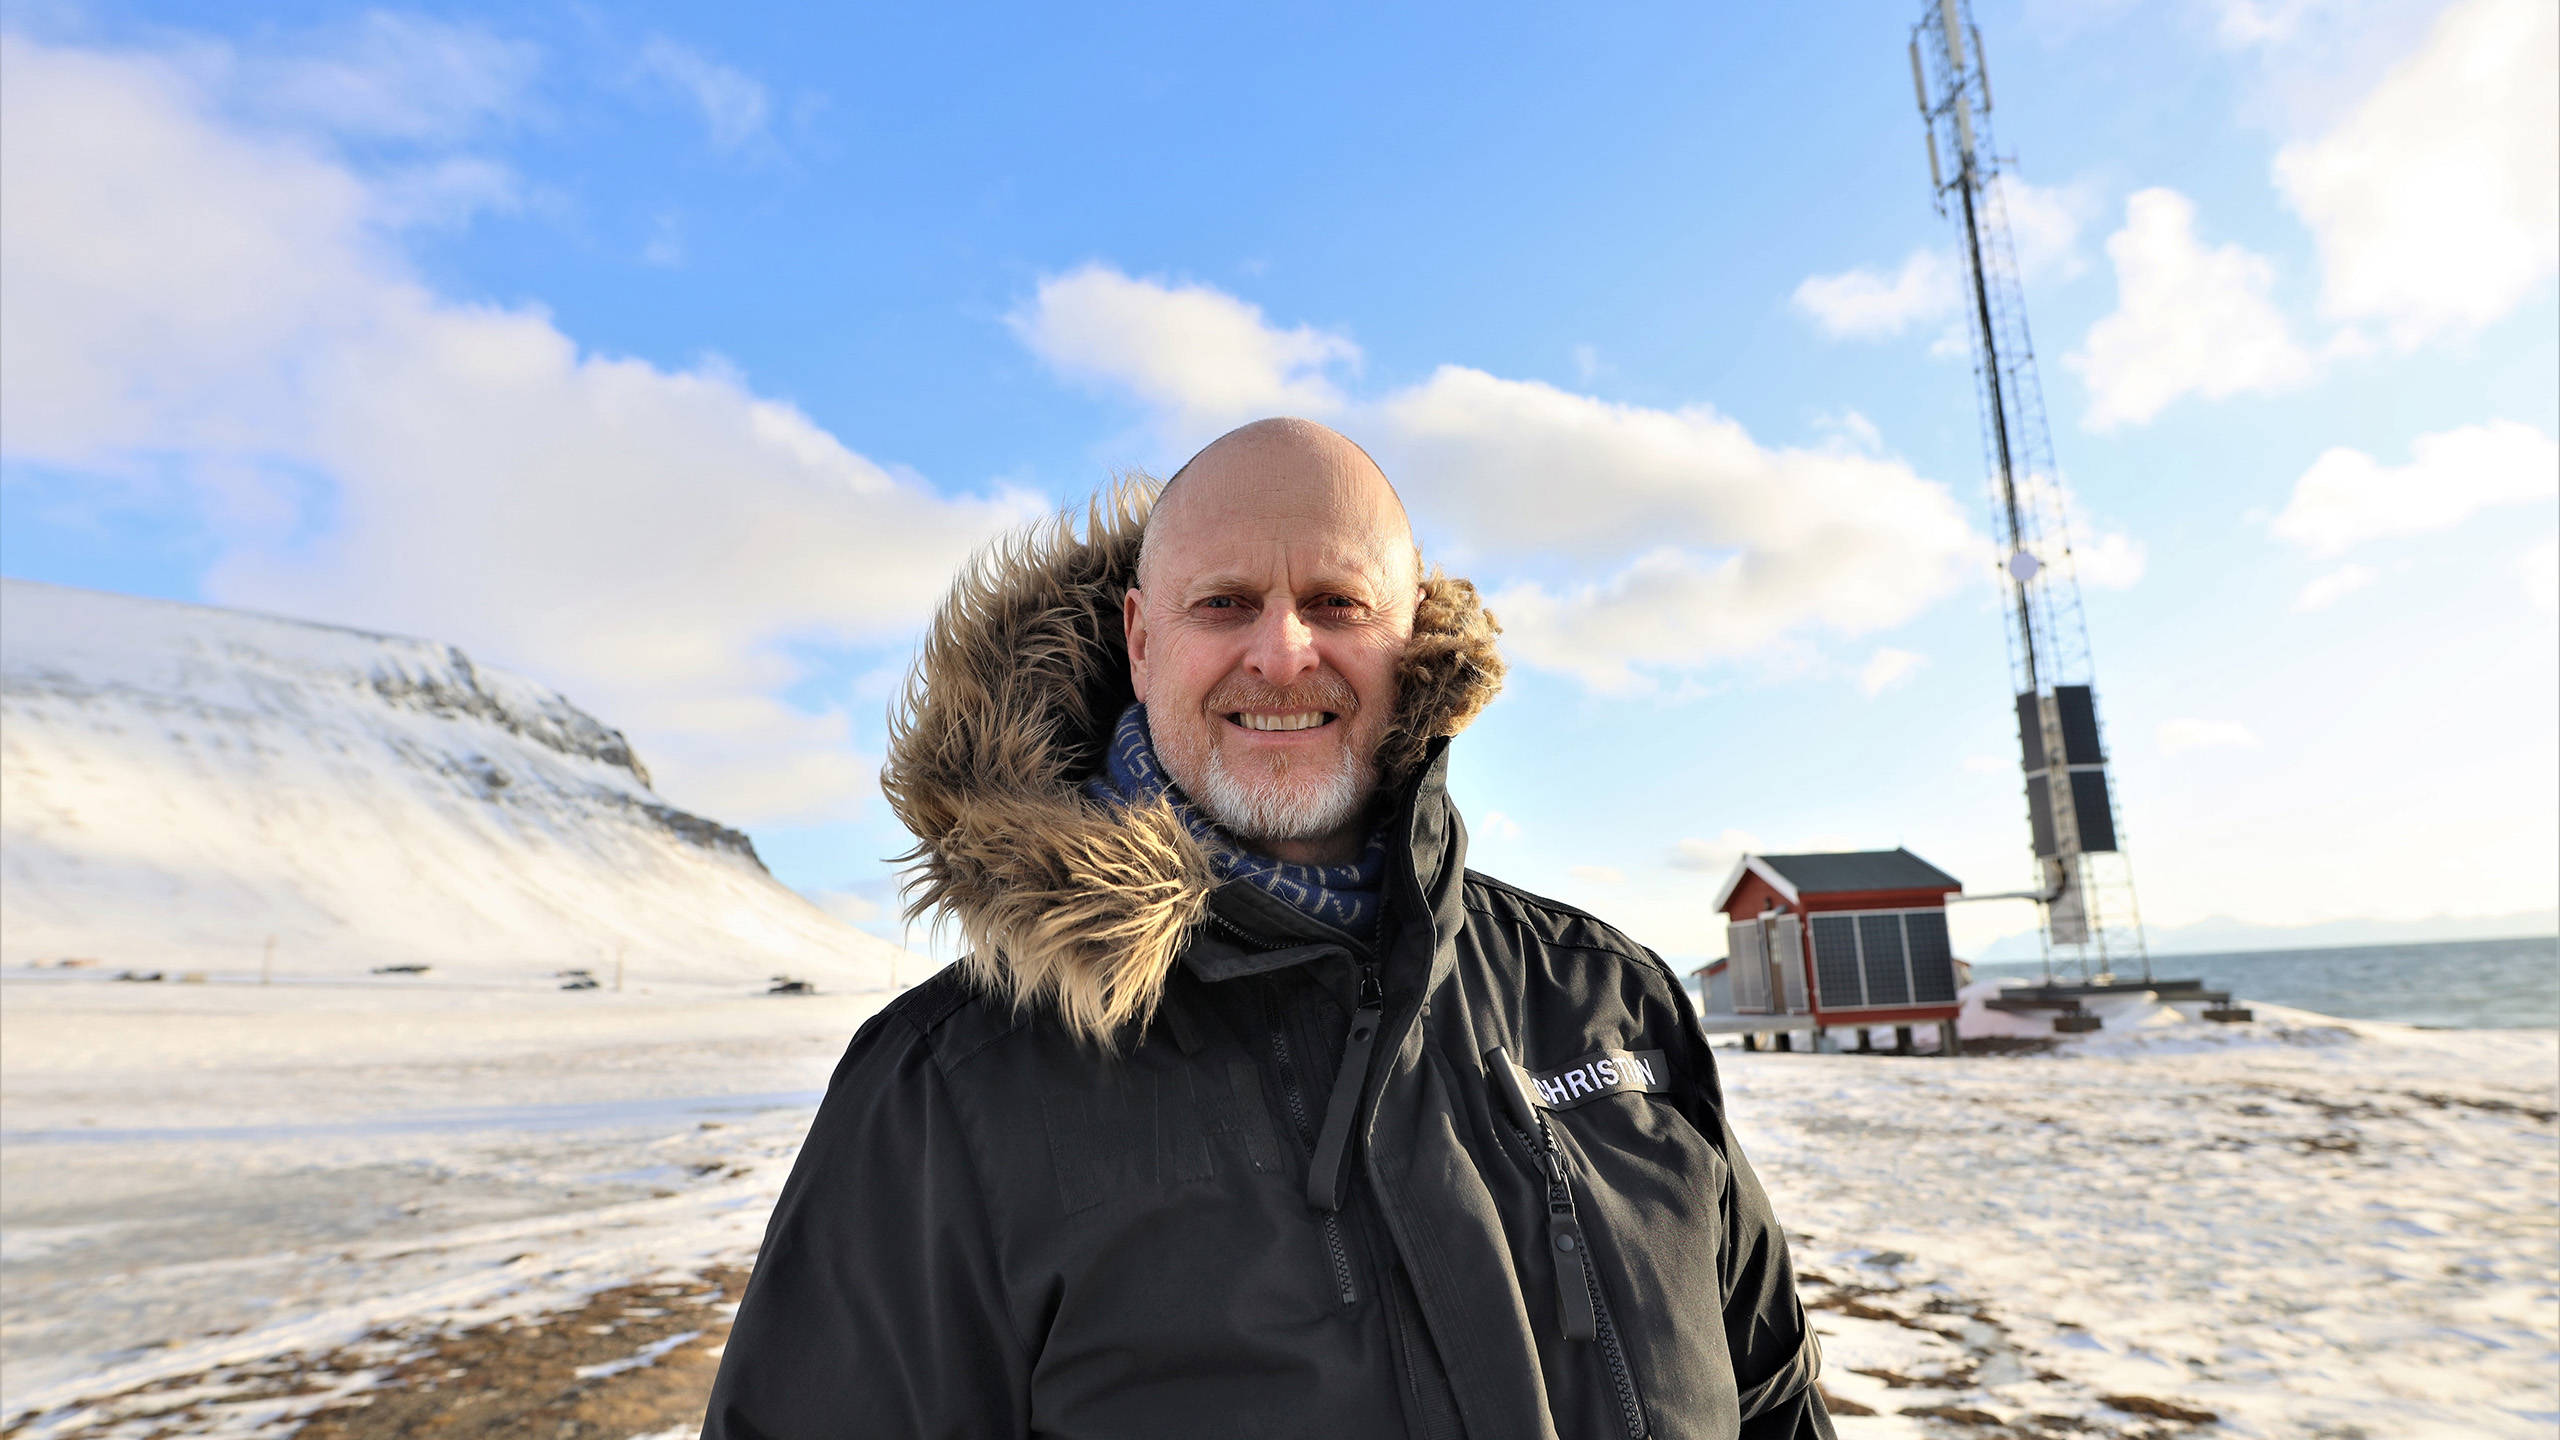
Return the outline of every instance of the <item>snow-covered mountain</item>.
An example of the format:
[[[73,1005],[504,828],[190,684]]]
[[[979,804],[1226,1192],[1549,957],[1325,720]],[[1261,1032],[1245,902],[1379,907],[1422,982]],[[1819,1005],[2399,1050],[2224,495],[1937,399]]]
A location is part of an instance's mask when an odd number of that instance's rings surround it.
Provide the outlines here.
[[[277,979],[365,975],[386,964],[428,964],[431,981],[540,983],[561,969],[585,967],[610,986],[619,957],[627,985],[746,985],[786,972],[835,990],[887,986],[895,947],[838,922],[770,877],[744,834],[664,804],[623,735],[555,693],[522,678],[478,666],[451,646],[238,612],[0,580],[0,959],[13,966],[90,956],[103,967],[256,972],[272,936]]]

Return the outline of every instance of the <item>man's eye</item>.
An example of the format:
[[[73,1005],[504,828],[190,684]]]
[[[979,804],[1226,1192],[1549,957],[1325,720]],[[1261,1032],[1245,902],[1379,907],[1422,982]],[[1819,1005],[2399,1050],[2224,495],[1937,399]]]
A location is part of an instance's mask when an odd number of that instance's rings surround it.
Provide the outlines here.
[[[1200,601],[1201,608],[1220,609],[1235,608],[1237,603],[1233,597],[1221,596],[1213,596]]]

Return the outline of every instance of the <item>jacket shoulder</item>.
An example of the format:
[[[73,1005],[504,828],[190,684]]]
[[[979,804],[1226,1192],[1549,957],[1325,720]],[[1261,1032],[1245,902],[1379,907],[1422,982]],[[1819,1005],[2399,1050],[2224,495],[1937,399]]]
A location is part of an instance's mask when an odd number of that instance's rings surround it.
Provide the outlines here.
[[[1534,893],[1469,868],[1465,873],[1464,904],[1472,917],[1500,926],[1546,949],[1582,952],[1605,963],[1614,961],[1670,979],[1669,967],[1653,952],[1617,928],[1579,908]]]
[[[949,963],[926,980],[900,993],[863,1023],[855,1033],[845,1058],[849,1066],[858,1056],[884,1050],[926,1052],[946,1074],[988,1046],[1027,1023],[1007,1000],[993,995],[971,976],[965,963]]]

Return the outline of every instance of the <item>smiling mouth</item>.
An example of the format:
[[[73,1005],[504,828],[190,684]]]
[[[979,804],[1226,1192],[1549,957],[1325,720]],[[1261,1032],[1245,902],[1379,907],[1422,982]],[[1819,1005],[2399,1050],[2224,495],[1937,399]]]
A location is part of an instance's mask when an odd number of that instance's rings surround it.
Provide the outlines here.
[[[1270,714],[1247,712],[1231,712],[1225,717],[1230,723],[1246,729],[1267,732],[1288,732],[1317,728],[1330,723],[1338,717],[1332,712],[1311,710]]]

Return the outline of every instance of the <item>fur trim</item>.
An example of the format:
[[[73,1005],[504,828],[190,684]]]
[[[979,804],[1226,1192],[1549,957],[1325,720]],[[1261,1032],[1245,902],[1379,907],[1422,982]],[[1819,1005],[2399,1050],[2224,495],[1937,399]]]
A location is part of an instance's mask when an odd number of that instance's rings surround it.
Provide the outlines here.
[[[1124,1027],[1146,1023],[1218,880],[1203,853],[1168,805],[1108,806],[1084,795],[1081,784],[1099,770],[1112,725],[1132,698],[1121,614],[1157,483],[1133,474],[1092,498],[1079,528],[1071,511],[983,549],[954,581],[893,710],[882,789],[917,843],[905,855],[910,918],[937,911],[958,923],[971,950],[964,965],[983,988],[1022,1009],[1049,1008],[1070,1032],[1108,1046]],[[1381,747],[1380,768],[1393,782],[1410,774],[1432,739],[1458,733],[1496,694],[1504,668],[1493,641],[1499,629],[1470,582],[1431,572],[1425,580],[1412,643],[1400,666],[1397,720]]]

